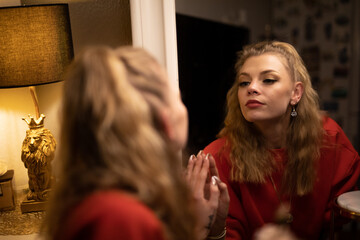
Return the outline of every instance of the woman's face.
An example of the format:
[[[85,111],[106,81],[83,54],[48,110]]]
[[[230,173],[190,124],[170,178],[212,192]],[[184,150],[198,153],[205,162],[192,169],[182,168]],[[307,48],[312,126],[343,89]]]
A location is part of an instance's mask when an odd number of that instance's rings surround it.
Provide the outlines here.
[[[299,83],[295,84],[287,68],[285,59],[279,55],[270,53],[266,53],[259,56],[253,56],[247,59],[241,68],[238,81],[238,99],[242,113],[246,120],[250,122],[259,123],[266,121],[271,121],[280,119],[286,114],[290,117],[290,109],[289,104],[295,105],[299,99],[294,87]]]

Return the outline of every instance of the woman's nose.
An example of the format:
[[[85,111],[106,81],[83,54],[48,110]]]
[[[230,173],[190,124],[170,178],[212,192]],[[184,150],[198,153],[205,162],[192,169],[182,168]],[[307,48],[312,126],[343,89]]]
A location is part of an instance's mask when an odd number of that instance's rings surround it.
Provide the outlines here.
[[[248,94],[257,94],[259,93],[258,84],[254,81],[253,81],[249,84],[248,89]]]

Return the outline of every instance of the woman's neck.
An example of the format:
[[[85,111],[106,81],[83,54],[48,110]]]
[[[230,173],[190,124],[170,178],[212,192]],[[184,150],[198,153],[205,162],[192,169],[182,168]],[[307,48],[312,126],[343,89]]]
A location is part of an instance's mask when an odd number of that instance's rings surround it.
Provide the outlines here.
[[[260,122],[254,123],[257,128],[262,134],[267,142],[269,147],[272,149],[275,149],[284,148],[286,144],[286,131],[288,127],[290,119],[290,117],[288,118],[284,117],[280,119],[271,120]]]

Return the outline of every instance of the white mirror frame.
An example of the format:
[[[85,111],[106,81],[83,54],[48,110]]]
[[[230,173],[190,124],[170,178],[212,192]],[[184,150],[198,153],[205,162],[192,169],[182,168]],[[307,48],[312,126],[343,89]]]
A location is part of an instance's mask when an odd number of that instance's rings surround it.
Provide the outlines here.
[[[155,56],[160,63],[166,68],[171,81],[178,84],[178,72],[177,51],[175,5],[175,0],[130,0],[132,35],[133,46],[141,47],[145,49]]]

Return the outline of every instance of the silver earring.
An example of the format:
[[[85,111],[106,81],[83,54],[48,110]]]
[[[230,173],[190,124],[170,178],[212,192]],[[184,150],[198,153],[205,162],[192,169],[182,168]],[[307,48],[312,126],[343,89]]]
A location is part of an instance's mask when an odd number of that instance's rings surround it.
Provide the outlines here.
[[[297,116],[297,112],[296,111],[295,106],[292,106],[291,118],[292,117],[296,117]]]

